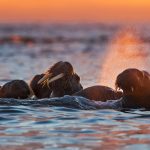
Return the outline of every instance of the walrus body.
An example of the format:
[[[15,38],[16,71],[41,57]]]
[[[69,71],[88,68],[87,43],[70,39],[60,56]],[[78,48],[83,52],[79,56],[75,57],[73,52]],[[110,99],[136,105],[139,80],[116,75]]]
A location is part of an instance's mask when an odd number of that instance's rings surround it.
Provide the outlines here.
[[[35,96],[39,99],[45,98],[49,98],[50,96],[52,91],[51,90],[47,85],[44,86],[40,84],[38,84],[38,81],[43,78],[45,74],[38,74],[40,75],[35,75],[31,81],[30,82],[30,86]]]
[[[111,88],[106,86],[102,86],[96,85],[98,86],[92,86],[82,90],[72,95],[77,96],[81,96],[91,100],[99,101],[114,100],[118,99],[122,97],[122,92],[117,91],[119,92],[117,92]]]
[[[61,62],[58,62],[48,69],[48,70],[45,74],[43,78],[39,81],[38,82],[39,85],[45,86],[49,87],[50,92],[51,90],[51,96],[49,97],[61,97],[65,95],[71,95],[83,89],[83,88],[80,82],[80,77],[75,73],[72,65],[68,62],[64,62],[60,61]]]
[[[122,89],[123,91],[123,95],[122,100],[124,103],[123,102],[123,107],[128,107],[133,108],[134,106],[139,107],[150,108],[150,75],[149,73],[145,71],[141,71],[137,69],[131,68],[132,69],[127,69],[118,75],[116,81],[116,88]]]
[[[12,98],[21,99],[25,99],[29,97],[30,95],[30,90],[28,85],[25,81],[21,80],[15,80],[11,81],[3,85],[0,89],[0,98]]]

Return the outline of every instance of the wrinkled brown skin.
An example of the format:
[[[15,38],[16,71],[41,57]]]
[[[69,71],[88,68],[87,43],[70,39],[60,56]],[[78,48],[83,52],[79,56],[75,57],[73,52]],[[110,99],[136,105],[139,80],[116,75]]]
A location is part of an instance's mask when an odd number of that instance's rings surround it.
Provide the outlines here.
[[[51,73],[53,74],[52,78],[53,77],[60,74],[60,73],[64,73],[65,76],[60,79],[57,80],[49,84],[49,86],[51,89],[52,90],[51,97],[61,97],[65,95],[71,95],[83,89],[83,88],[80,82],[80,78],[75,72],[74,74],[74,70],[72,66],[69,62],[64,62],[60,61],[55,64],[46,72]]]
[[[31,81],[30,82],[30,86],[35,96],[39,99],[45,98],[49,98],[51,94],[52,91],[49,89],[47,85],[44,86],[40,84],[38,84],[38,81],[46,74],[41,74],[39,75],[35,75]]]
[[[132,105],[137,105],[139,107],[150,108],[150,75],[149,73],[145,71],[141,71],[137,69],[131,68],[132,69],[127,69],[118,75],[116,81],[116,88],[119,88],[123,90],[123,98],[126,102],[126,105],[128,105],[128,103],[132,103]]]
[[[15,80],[11,81],[3,85],[0,89],[0,98],[12,98],[21,99],[25,99],[29,97],[30,95],[30,90],[28,85],[25,81],[21,80]]]
[[[122,97],[122,92],[120,91],[116,92],[116,91],[109,87],[105,86],[95,85],[97,86],[92,86],[82,90],[72,95],[77,96],[81,96],[91,100],[100,101],[114,100],[118,99]]]

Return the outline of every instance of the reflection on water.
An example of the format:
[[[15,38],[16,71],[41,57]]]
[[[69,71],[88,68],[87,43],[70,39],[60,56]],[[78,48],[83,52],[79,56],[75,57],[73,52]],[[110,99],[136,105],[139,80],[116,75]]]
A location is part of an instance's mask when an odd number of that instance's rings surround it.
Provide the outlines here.
[[[150,37],[149,28],[138,28],[139,33],[138,38],[133,34],[120,34],[119,38],[116,39],[116,35],[121,27],[110,25],[78,25],[68,26],[62,25],[40,26],[36,25],[18,26],[4,26],[0,25],[0,85],[11,79],[23,79],[28,81],[36,74],[45,71],[49,66],[57,61],[70,61],[73,65],[78,73],[81,77],[82,84],[86,87],[92,85],[97,84],[102,76],[106,79],[104,84],[114,85],[113,84],[115,78],[112,74],[117,67],[118,66],[123,66],[129,67],[129,59],[133,61],[133,58],[128,58],[129,51],[134,47],[134,56],[138,53],[141,57],[136,56],[134,59],[137,68],[142,66],[143,69],[148,69],[149,61],[149,37]],[[60,107],[42,107],[20,106],[0,106],[0,149],[8,150],[9,149],[13,150],[20,149],[24,150],[37,149],[105,149],[109,150],[116,149],[122,149],[126,150],[133,149],[150,149],[150,112],[141,110],[123,111],[122,112],[113,110],[83,110]],[[117,58],[112,56],[118,55],[118,52],[123,60],[119,61],[113,61]],[[121,44],[126,50],[130,50],[126,53],[120,52]],[[126,54],[128,59],[123,59]],[[133,42],[136,47],[129,42]],[[114,71],[110,71],[112,67]],[[147,54],[145,55],[141,56],[141,54]]]
[[[49,107],[51,108],[39,107],[37,108],[21,106],[17,107],[4,107],[0,106],[0,113],[2,117],[0,119],[0,138],[1,144],[0,148],[10,149],[14,148],[15,149],[35,149],[64,148],[73,149],[77,148],[84,149],[113,149],[124,149],[135,148],[138,144],[142,147],[150,147],[150,123],[149,119],[150,115],[148,111],[140,111],[134,110],[130,112],[119,112],[111,110],[104,110],[90,111],[78,110],[66,108],[61,108]]]

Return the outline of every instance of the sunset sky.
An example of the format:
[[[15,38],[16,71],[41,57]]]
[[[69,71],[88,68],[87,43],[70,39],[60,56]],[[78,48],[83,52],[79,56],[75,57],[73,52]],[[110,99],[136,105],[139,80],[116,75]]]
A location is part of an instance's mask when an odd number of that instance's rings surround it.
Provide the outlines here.
[[[7,23],[18,22],[24,23],[37,22],[43,23],[56,22],[65,22],[69,23],[74,22],[107,22],[111,23],[114,22],[129,23],[133,23],[142,22],[140,23],[150,22],[150,0],[0,0],[0,23],[7,22]]]

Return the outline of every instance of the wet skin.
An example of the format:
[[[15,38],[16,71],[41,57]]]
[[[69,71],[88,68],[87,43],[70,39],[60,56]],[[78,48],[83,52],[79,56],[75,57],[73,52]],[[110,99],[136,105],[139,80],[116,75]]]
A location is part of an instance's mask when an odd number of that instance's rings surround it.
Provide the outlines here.
[[[0,98],[12,98],[21,99],[25,99],[29,97],[31,93],[28,85],[25,81],[21,80],[13,80],[3,85],[0,89]]]
[[[81,96],[91,100],[100,101],[114,100],[118,99],[122,97],[122,92],[113,90],[112,88],[104,86],[96,85],[97,86],[92,86],[82,90],[72,95],[77,96]]]

